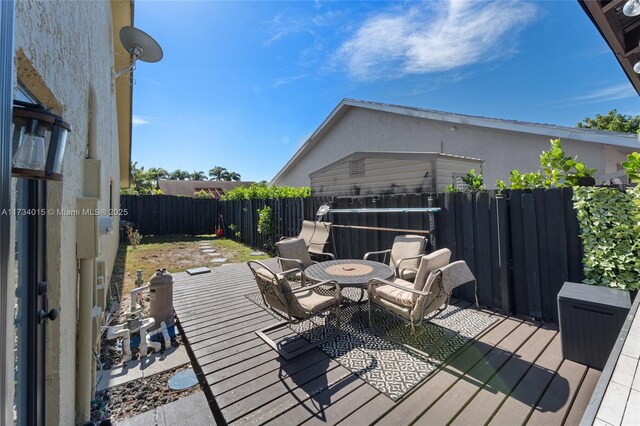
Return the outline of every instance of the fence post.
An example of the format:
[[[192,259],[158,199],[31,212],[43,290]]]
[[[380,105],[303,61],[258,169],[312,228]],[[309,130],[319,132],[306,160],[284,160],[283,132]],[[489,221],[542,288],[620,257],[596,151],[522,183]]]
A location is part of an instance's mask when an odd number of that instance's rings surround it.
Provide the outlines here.
[[[505,313],[512,313],[512,292],[509,284],[508,275],[508,255],[507,248],[508,244],[507,231],[507,202],[503,194],[496,194],[497,235],[498,243],[498,256],[499,278],[501,291],[502,309]]]
[[[429,240],[431,241],[432,249],[435,250],[437,249],[435,222],[435,216],[434,212],[430,211],[428,212],[429,224]],[[436,207],[435,199],[430,194],[427,200],[427,205],[430,209]]]

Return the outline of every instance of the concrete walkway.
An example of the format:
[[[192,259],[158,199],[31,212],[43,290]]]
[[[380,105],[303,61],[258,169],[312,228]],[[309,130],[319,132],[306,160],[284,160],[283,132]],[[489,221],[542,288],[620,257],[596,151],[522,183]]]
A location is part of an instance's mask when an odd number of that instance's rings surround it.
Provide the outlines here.
[[[154,353],[149,355],[141,360],[132,360],[124,364],[111,369],[98,371],[97,380],[97,391],[100,391],[135,380],[151,376],[181,366],[190,362],[190,360],[184,345],[166,350],[164,353]]]
[[[200,391],[189,396],[159,407],[125,420],[116,423],[117,426],[211,426],[216,425],[215,421],[210,409],[206,398],[203,392]]]

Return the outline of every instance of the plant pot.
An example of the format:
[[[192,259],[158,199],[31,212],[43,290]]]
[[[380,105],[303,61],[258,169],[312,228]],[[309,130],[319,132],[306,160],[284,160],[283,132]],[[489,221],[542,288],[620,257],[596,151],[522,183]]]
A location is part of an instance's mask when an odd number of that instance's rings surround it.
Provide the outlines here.
[[[581,186],[586,187],[595,186],[596,182],[594,177],[589,176],[584,176],[586,177],[582,177],[578,178],[578,185]]]

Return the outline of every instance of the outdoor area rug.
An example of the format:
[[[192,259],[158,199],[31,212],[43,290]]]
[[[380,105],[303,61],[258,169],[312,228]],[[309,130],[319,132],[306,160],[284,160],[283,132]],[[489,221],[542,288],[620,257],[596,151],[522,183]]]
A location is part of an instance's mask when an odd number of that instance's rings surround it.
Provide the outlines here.
[[[416,327],[416,332],[412,336],[410,324],[393,314],[381,309],[375,309],[374,320],[378,331],[387,336],[416,348],[428,354],[426,357],[384,338],[380,338],[370,330],[368,319],[368,304],[342,306],[342,324],[341,331],[337,338],[318,347],[350,371],[393,400],[396,401],[427,377],[468,342],[485,330],[497,320],[472,309],[462,309],[455,306],[450,306],[429,322]],[[299,324],[289,325],[292,330],[309,341],[317,341],[335,330],[335,315],[329,314],[322,317],[316,316]],[[277,315],[265,306],[259,292],[245,296],[280,320]],[[360,291],[346,288],[343,292],[343,298],[358,300]]]

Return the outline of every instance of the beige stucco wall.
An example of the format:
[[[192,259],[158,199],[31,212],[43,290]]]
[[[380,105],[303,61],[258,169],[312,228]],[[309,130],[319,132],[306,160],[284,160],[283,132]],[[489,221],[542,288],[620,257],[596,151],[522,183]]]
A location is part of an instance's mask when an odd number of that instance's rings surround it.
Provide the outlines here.
[[[48,208],[76,210],[76,198],[82,195],[83,160],[86,156],[90,120],[95,120],[97,128],[97,158],[102,161],[102,196],[98,208],[109,209],[109,184],[111,178],[115,182],[114,207],[119,207],[118,185],[119,179],[118,147],[115,96],[111,71],[113,64],[113,47],[110,2],[105,0],[87,1],[47,1],[18,0],[16,4],[15,33],[17,78],[42,102],[70,123],[73,129],[68,138],[63,167],[64,181],[48,183]],[[47,425],[70,425],[75,423],[75,397],[77,309],[78,279],[76,252],[76,224],[76,216],[54,216],[47,217],[47,240],[49,296],[49,306],[59,308],[59,318],[48,325],[47,354]],[[108,272],[112,269],[118,242],[118,232],[101,237],[102,259],[106,261]],[[91,117],[89,110],[89,92],[91,87],[96,91],[97,106]],[[114,226],[118,229],[117,217]]]
[[[508,180],[509,173],[513,168],[523,172],[538,170],[539,165],[539,156],[542,151],[549,148],[549,137],[516,132],[449,123],[360,108],[351,108],[335,125],[291,170],[273,183],[279,185],[310,185],[309,174],[339,159],[356,151],[403,151],[440,152],[484,159],[483,173],[488,187],[494,187],[496,179]],[[562,139],[563,149],[570,155],[578,155],[581,160],[603,173],[615,166],[612,162],[624,157],[631,149],[608,147],[605,155],[605,145],[568,139]]]

